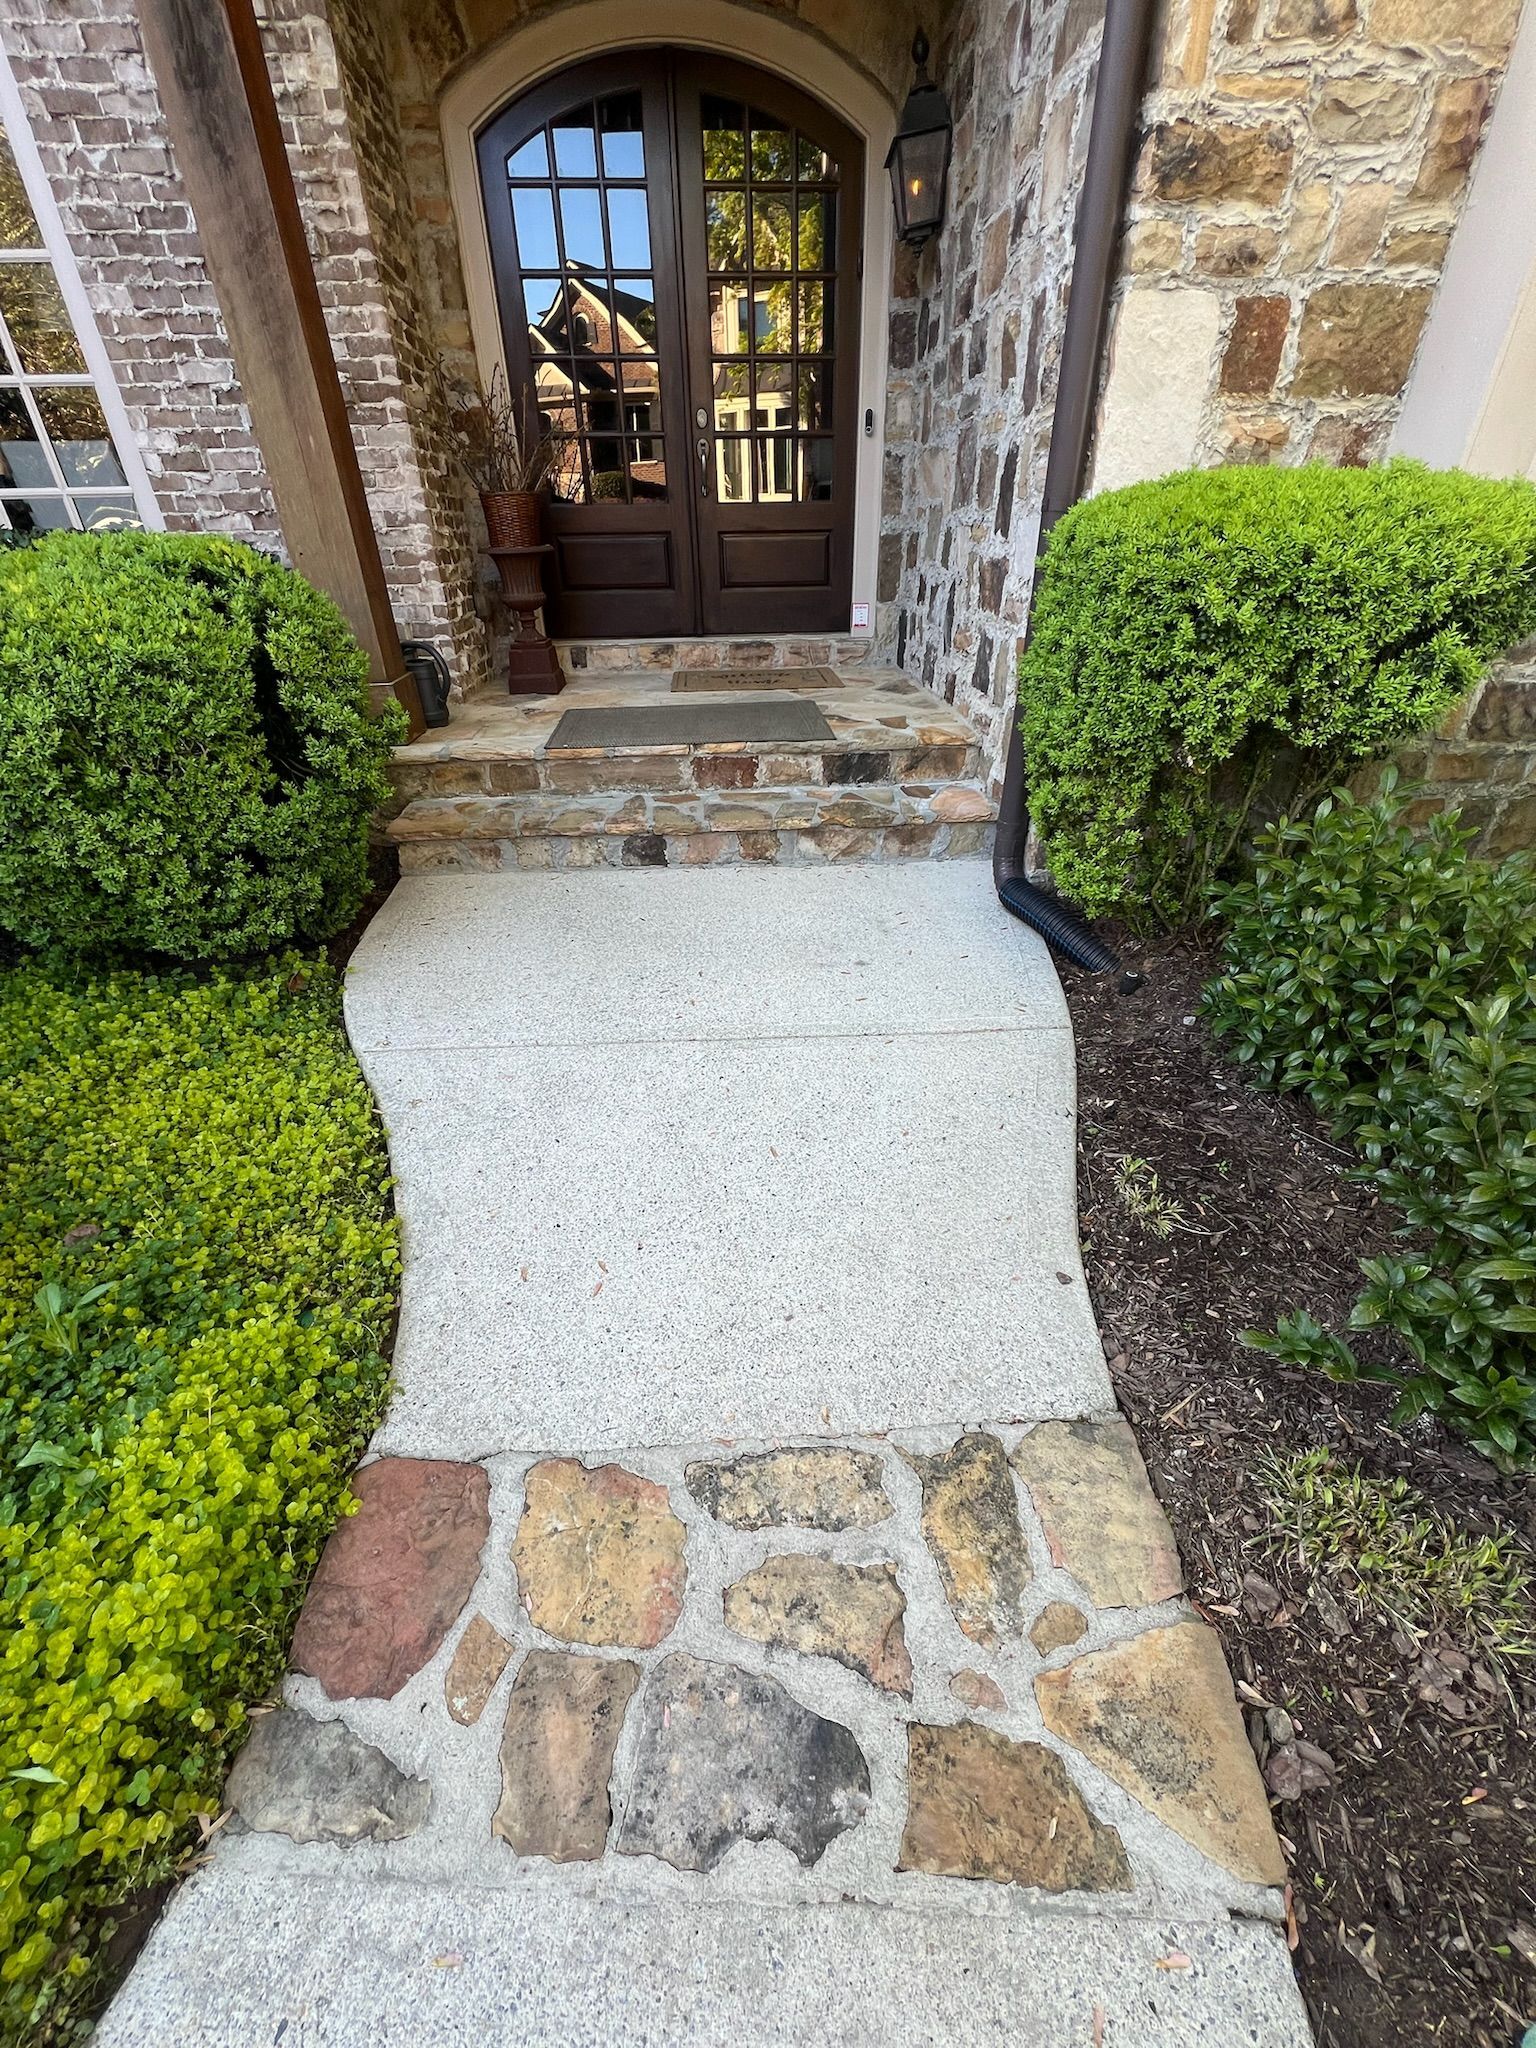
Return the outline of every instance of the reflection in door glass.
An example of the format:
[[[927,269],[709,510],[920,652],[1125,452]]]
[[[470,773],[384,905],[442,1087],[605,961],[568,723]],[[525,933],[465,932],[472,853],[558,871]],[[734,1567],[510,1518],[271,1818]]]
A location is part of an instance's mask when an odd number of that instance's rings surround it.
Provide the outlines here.
[[[794,268],[794,238],[790,203],[786,198],[758,194],[753,197],[753,265],[758,271],[786,272]]]
[[[828,437],[800,441],[800,497],[804,500],[827,500],[832,496],[833,451],[834,444]]]
[[[567,265],[599,269],[607,267],[599,195],[595,189],[561,184],[560,189],[560,212]]]
[[[548,153],[544,132],[542,128],[509,156],[507,168],[510,179],[545,179],[549,176]]]
[[[830,351],[832,343],[829,315],[831,306],[822,283],[801,283],[799,287],[799,347],[802,353],[817,354]]]
[[[645,168],[641,98],[637,91],[609,97],[599,103],[599,122],[602,138],[603,171],[609,179],[643,179]]]
[[[756,351],[760,354],[789,354],[793,348],[793,310],[792,287],[786,283],[754,284],[753,295],[753,332]]]
[[[644,190],[639,188],[620,188],[610,190],[607,195],[609,229],[613,268],[619,270],[649,270],[651,262],[647,199]]]
[[[746,194],[741,191],[710,192],[706,198],[706,231],[708,263],[711,270],[725,270],[743,267],[747,261],[746,240]]]
[[[726,279],[711,285],[709,295],[709,312],[712,350],[716,355],[746,354],[749,347],[750,305],[744,280]]]
[[[794,152],[791,132],[772,121],[772,117],[753,109],[752,115],[751,156],[753,181],[792,181],[794,176]]]
[[[536,271],[558,269],[561,260],[556,240],[553,207],[548,187],[531,186],[513,191],[512,200],[519,259],[524,268]]]
[[[742,104],[706,94],[701,102],[704,176],[709,181],[741,180],[746,176],[745,109]]]
[[[724,503],[743,503],[751,500],[751,482],[749,464],[750,440],[743,438],[722,438],[717,440],[718,497]]]
[[[597,171],[595,143],[591,107],[580,107],[560,116],[552,123],[556,171],[561,177],[594,178]]]
[[[622,354],[655,349],[657,342],[657,328],[654,283],[651,278],[627,277],[616,280],[614,287],[615,327],[618,351]]]

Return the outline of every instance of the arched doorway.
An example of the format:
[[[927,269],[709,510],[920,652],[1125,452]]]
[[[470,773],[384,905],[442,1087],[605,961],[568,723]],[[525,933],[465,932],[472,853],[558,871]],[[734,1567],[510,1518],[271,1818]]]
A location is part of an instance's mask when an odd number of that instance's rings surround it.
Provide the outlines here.
[[[559,634],[606,637],[845,630],[849,611],[856,457],[863,148],[853,131],[798,88],[747,65],[700,51],[617,52],[552,76],[496,114],[477,137],[479,167],[506,360],[521,404],[558,430],[564,449],[549,519],[553,558],[550,622]]]

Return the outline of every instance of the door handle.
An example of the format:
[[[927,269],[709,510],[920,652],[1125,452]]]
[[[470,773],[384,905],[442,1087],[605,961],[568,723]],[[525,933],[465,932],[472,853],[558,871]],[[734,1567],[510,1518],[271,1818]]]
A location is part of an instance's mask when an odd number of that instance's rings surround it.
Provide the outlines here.
[[[710,442],[707,436],[701,435],[695,443],[700,465],[700,486],[701,496],[709,497],[709,468]]]

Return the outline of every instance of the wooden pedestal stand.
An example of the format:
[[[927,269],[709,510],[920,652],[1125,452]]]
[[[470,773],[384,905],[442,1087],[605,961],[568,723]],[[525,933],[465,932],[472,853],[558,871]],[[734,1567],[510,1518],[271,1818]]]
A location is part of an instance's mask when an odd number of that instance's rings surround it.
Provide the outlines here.
[[[488,551],[495,562],[502,583],[502,593],[516,621],[508,655],[508,690],[513,695],[558,694],[566,682],[553,644],[540,629],[537,615],[544,601],[543,577],[544,559],[554,551],[549,545],[531,546],[492,546]]]

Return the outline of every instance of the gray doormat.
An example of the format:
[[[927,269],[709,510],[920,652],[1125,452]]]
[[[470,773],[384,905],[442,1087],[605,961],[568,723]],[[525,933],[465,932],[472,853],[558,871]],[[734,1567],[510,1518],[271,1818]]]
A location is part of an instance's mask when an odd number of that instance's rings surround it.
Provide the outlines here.
[[[824,666],[796,666],[777,669],[679,669],[672,672],[672,692],[799,691],[841,688],[842,682],[835,672]]]
[[[563,714],[546,745],[546,752],[731,743],[791,743],[831,741],[835,735],[815,702],[802,697],[782,697],[717,704],[680,702],[631,707],[572,709]]]

